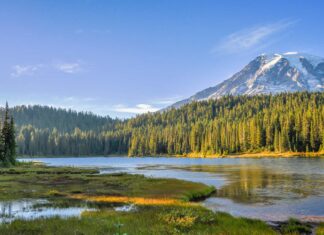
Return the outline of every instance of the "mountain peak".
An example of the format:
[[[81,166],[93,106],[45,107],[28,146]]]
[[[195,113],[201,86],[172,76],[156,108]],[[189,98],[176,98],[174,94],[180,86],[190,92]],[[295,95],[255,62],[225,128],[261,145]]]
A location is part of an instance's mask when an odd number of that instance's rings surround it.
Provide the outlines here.
[[[286,52],[284,53],[262,54],[253,60],[240,71],[232,76],[232,77],[213,87],[208,88],[197,93],[187,99],[178,102],[170,107],[179,107],[189,102],[212,99],[216,99],[225,95],[253,95],[285,92],[308,91],[324,91],[324,59],[318,56],[297,52]]]
[[[289,61],[293,66],[296,62],[300,62],[300,60],[305,59],[309,61],[312,65],[316,67],[319,63],[324,62],[324,58],[317,56],[305,53],[297,52],[285,52],[285,53],[278,54],[280,53],[266,54],[261,54],[260,57],[263,57],[269,59],[276,59],[283,58],[289,60]]]

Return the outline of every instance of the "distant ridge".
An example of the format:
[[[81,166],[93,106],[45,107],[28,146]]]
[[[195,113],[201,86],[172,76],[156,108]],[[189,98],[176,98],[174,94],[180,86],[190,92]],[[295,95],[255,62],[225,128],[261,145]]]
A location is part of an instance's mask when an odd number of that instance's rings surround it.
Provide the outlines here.
[[[211,99],[216,99],[225,95],[251,95],[287,92],[306,91],[324,91],[324,58],[308,54],[295,52],[288,52],[281,54],[262,54],[253,60],[240,71],[228,79],[213,87],[208,88],[199,92],[188,98],[175,103],[168,108],[173,107],[177,108],[193,101],[199,101]]]

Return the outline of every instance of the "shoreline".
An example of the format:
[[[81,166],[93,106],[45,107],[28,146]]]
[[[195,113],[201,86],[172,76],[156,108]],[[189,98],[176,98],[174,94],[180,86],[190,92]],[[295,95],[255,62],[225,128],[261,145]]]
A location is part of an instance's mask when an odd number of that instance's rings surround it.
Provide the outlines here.
[[[135,156],[130,156],[126,154],[122,154],[100,155],[35,155],[31,156],[21,155],[16,158],[22,159],[33,158],[37,159],[38,158],[74,158],[97,157],[130,157],[128,158],[137,157],[149,157],[156,158],[160,157],[191,158],[279,158],[300,157],[315,158],[319,157],[320,158],[324,157],[324,151],[316,152],[274,152],[262,151],[264,152],[241,153],[235,153],[226,155],[210,154],[197,153],[179,154],[170,155],[166,154],[151,155]]]
[[[17,166],[12,169],[3,169],[2,178],[11,177],[14,173],[16,182],[22,182],[21,187],[25,188],[28,182],[33,186],[34,176],[47,175],[46,182],[39,182],[43,185],[42,191],[35,194],[35,198],[49,198],[53,203],[56,201],[74,199],[81,202],[86,201],[91,201],[94,203],[108,203],[135,204],[140,207],[155,208],[158,206],[164,210],[172,207],[170,214],[177,212],[181,208],[187,208],[192,213],[201,210],[204,216],[211,216],[208,208],[195,203],[205,198],[211,197],[215,189],[204,184],[185,180],[171,179],[164,178],[154,179],[155,183],[151,179],[137,175],[122,174],[118,175],[111,174],[101,175],[96,175],[96,172],[92,172],[78,167],[74,168],[54,166],[50,167],[28,164]],[[282,228],[297,224],[299,227],[306,228],[313,230],[318,229],[323,221],[321,216],[305,216],[305,219],[289,219],[282,221],[273,221],[254,218],[234,216],[227,212],[226,215],[214,213],[212,215],[222,219],[222,216],[232,222],[241,221],[260,221],[276,231],[281,231]],[[119,192],[114,195],[109,194],[111,189],[116,190],[115,186],[120,184],[124,185],[125,180],[127,182],[136,182],[140,185],[143,192],[135,191],[132,185],[138,185],[131,183],[129,188],[118,188]],[[80,184],[76,191],[75,187],[69,188],[66,184],[73,174],[74,184]],[[106,192],[98,191],[98,185],[105,183],[108,187]],[[69,223],[70,219],[60,218],[58,224]],[[175,195],[169,195],[169,190],[164,186],[173,187],[172,194],[177,191]],[[32,223],[40,222],[45,223],[43,219],[35,219]],[[25,190],[22,189],[20,197],[24,199]],[[89,188],[93,183],[97,183],[92,188],[89,195]],[[160,185],[163,190],[156,189],[155,184]],[[100,216],[106,216],[103,211],[98,211]],[[87,185],[84,185],[84,176],[88,179]],[[113,216],[120,216],[122,215],[114,212]],[[155,215],[158,212],[154,211],[149,216]],[[145,210],[141,211],[141,215],[145,215]],[[253,232],[256,227],[250,225]],[[54,220],[51,218],[45,221]],[[53,189],[51,185],[56,185]],[[71,203],[69,207],[74,206]],[[84,217],[83,221],[88,218]],[[93,217],[89,218],[93,221]],[[59,176],[60,181],[57,180]],[[73,191],[71,195],[71,188]]]
[[[207,154],[197,153],[191,153],[184,155],[174,155],[174,157],[178,157],[199,158],[265,158],[269,157],[276,158],[276,157],[281,158],[286,157],[284,158],[293,157],[312,157],[310,158],[319,157],[324,157],[324,151],[316,152],[271,152],[263,151],[265,152],[245,153],[240,153],[224,155]]]

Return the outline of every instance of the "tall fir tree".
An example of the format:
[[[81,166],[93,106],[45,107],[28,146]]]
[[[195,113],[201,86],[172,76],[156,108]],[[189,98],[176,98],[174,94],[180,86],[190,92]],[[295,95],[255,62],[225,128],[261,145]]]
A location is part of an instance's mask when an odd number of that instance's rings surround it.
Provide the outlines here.
[[[0,140],[0,152],[1,162],[5,165],[15,164],[16,162],[16,146],[15,133],[14,122],[13,117],[10,117],[8,103],[6,103],[5,110],[4,118],[1,131]]]
[[[9,158],[9,162],[14,165],[16,162],[16,150],[17,146],[16,143],[15,130],[15,126],[13,117],[11,117],[10,120],[10,128],[8,140],[9,140],[9,149],[10,153]]]
[[[4,159],[4,163],[6,164],[10,163],[9,158],[10,160],[10,124],[9,111],[9,107],[7,101],[6,103],[5,110],[5,114],[3,122],[2,133],[4,144],[4,149],[3,153]]]
[[[5,153],[5,148],[4,137],[2,133],[2,124],[0,121],[0,162],[3,163],[5,162],[5,156],[4,151]]]

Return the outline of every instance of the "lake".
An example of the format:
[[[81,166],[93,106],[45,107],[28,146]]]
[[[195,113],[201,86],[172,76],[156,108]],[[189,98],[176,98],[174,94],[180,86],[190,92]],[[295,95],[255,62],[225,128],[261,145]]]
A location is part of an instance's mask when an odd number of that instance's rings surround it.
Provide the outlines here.
[[[132,174],[142,174],[149,177],[174,178],[214,185],[217,189],[216,194],[201,203],[214,211],[224,211],[236,216],[241,216],[271,221],[281,221],[293,217],[310,221],[324,221],[324,158],[303,158],[299,157],[283,158],[193,158],[158,157],[124,157],[77,157],[55,158],[42,158],[20,159],[24,161],[40,161],[51,166],[69,166],[97,168],[103,173],[111,173],[124,172]]]

